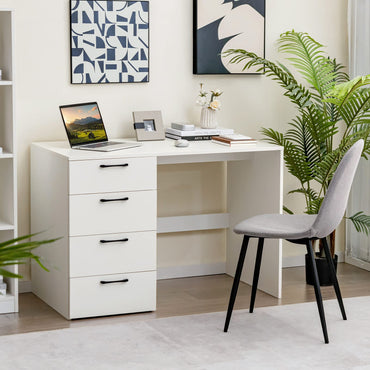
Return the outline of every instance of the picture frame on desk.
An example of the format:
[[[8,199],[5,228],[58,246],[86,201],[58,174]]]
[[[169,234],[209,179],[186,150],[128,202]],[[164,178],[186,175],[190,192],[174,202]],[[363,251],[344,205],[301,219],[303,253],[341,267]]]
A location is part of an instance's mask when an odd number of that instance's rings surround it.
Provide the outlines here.
[[[137,141],[146,141],[165,140],[165,133],[163,124],[162,115],[161,111],[140,111],[136,112],[133,112],[134,127],[136,134]]]

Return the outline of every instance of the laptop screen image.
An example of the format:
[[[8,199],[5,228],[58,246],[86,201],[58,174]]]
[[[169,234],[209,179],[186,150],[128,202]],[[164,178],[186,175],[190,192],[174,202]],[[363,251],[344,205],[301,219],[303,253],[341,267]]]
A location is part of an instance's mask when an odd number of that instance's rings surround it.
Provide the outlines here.
[[[108,140],[106,132],[98,106],[96,102],[91,102],[89,103],[76,104],[70,105],[60,106],[60,109],[67,134],[71,147],[87,144],[101,142]]]

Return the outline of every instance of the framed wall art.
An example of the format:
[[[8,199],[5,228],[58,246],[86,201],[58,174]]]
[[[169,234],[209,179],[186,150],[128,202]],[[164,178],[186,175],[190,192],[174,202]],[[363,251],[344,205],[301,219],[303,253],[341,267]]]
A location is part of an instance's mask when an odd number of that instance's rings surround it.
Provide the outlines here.
[[[161,111],[139,111],[137,112],[133,112],[134,128],[136,133],[137,141],[165,140],[165,134],[163,124],[162,115]]]
[[[70,0],[71,64],[71,84],[91,84],[145,82],[149,82],[149,1],[97,0]]]
[[[221,56],[223,52],[229,49],[243,49],[255,53],[260,56],[264,57],[265,45],[265,0],[193,0],[193,74],[255,74],[256,70],[250,69],[242,71],[244,64],[229,64],[230,57]]]

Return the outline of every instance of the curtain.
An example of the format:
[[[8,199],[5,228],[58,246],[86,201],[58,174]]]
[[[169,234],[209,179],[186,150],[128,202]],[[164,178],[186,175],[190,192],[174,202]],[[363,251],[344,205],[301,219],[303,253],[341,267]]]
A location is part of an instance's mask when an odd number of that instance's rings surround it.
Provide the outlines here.
[[[370,0],[349,0],[348,4],[349,50],[349,72],[351,78],[361,75],[370,74]],[[359,211],[363,211],[367,214],[370,214],[370,160],[361,159],[352,188],[352,190],[348,205],[348,210],[347,215],[352,215]],[[351,222],[347,222],[346,262],[352,263],[356,265],[370,270],[370,237],[356,231]]]

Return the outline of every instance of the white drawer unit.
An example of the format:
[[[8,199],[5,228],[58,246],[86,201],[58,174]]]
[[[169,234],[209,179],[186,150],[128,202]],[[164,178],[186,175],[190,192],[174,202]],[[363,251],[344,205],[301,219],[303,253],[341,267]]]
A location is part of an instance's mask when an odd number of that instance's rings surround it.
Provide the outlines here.
[[[125,233],[76,237],[71,237],[69,241],[70,251],[70,277],[79,277],[95,275],[117,274],[123,271],[130,272],[156,270],[156,231],[145,231],[147,232]]]
[[[132,191],[153,189],[157,189],[156,178],[156,162],[155,158],[131,158],[127,159],[117,159],[86,161],[76,161],[70,163],[70,194],[100,193],[105,192]]]
[[[61,237],[56,243],[38,249],[38,253],[50,271],[45,271],[36,264],[32,264],[32,285],[34,293],[68,319],[149,311],[156,310],[156,249],[157,189],[156,169],[157,163],[155,157],[120,157],[119,153],[109,154],[102,154],[95,160],[74,160],[45,149],[33,144],[31,154],[31,232],[47,231],[38,236],[43,239]]]
[[[70,294],[71,304],[70,319],[76,318],[129,313],[134,312],[147,311],[151,311],[155,310],[156,294],[156,272],[154,271],[125,274],[119,274],[74,278],[70,280]]]
[[[115,193],[106,193],[82,195],[74,195],[69,197],[70,209],[70,236],[97,234],[149,230],[156,230],[156,200],[157,195],[155,190]]]

